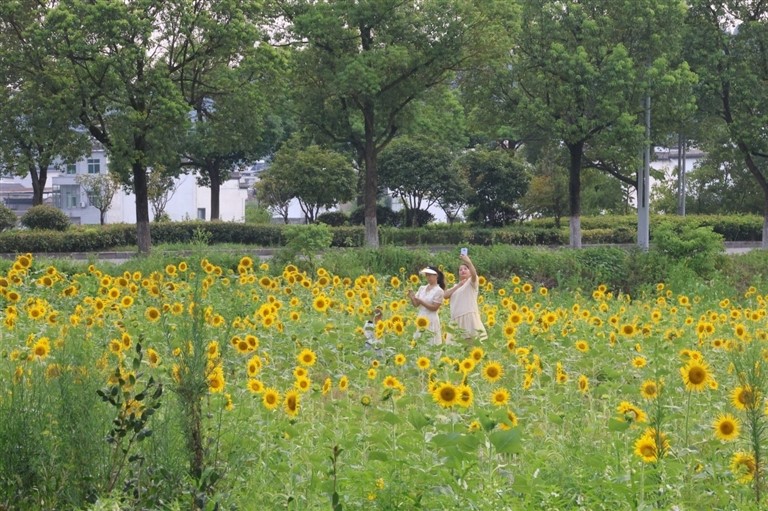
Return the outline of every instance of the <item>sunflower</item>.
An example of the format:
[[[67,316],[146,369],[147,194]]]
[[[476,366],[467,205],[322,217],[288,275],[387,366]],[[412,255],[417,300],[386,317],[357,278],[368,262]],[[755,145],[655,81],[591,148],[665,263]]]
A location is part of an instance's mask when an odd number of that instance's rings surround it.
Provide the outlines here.
[[[426,357],[419,357],[417,360],[417,366],[422,370],[428,370],[431,364],[430,360]]]
[[[485,356],[485,351],[480,347],[476,347],[471,350],[470,354],[470,358],[478,362]]]
[[[484,365],[482,371],[482,375],[485,380],[492,383],[497,381],[503,376],[504,372],[503,368],[499,363],[494,361],[490,361]]]
[[[622,401],[617,408],[618,413],[622,415],[624,419],[630,422],[636,422],[640,423],[647,422],[647,416],[643,410],[629,402],[625,401]]]
[[[299,354],[297,358],[299,363],[304,366],[309,367],[313,366],[316,362],[317,358],[316,354],[310,349],[306,349],[302,350]]]
[[[289,390],[286,394],[284,399],[283,406],[284,410],[289,416],[294,417],[298,414],[300,406],[300,396],[298,392],[294,390]]]
[[[343,392],[347,390],[349,386],[349,378],[346,376],[342,376],[339,381],[339,390]]]
[[[652,380],[645,380],[641,385],[640,389],[642,397],[647,400],[652,400],[657,398],[660,390],[660,385],[656,381]]]
[[[737,418],[727,413],[719,416],[714,423],[715,435],[718,439],[725,441],[731,441],[738,438],[740,430],[740,424]]]
[[[268,388],[264,390],[262,398],[262,402],[265,408],[269,410],[273,410],[277,408],[279,404],[280,400],[280,395],[276,389],[272,388]]]
[[[575,348],[579,351],[583,353],[585,353],[589,351],[589,344],[584,340],[578,340],[575,344]]]
[[[658,450],[654,436],[644,434],[638,439],[636,441],[634,445],[634,452],[644,463],[653,463],[657,461],[658,457]]]
[[[150,321],[150,322],[154,322],[158,320],[159,319],[161,314],[159,310],[155,307],[150,307],[146,309],[145,314],[146,319]]]
[[[731,403],[738,409],[744,411],[744,410],[753,409],[758,405],[760,398],[759,393],[754,391],[749,385],[736,387],[731,393]]]
[[[709,373],[709,368],[706,362],[702,360],[691,359],[688,364],[680,369],[680,373],[687,390],[692,391],[703,391],[707,386],[711,377]]]
[[[155,367],[159,365],[160,363],[160,358],[158,352],[152,348],[148,348],[147,353],[147,360],[151,367]]]
[[[249,379],[247,385],[248,389],[251,393],[258,394],[264,392],[265,389],[263,384],[260,380],[256,379]]]
[[[394,363],[399,366],[400,366],[404,365],[406,361],[406,357],[401,353],[399,353],[395,355],[394,359]]]
[[[436,387],[432,394],[435,401],[441,406],[445,408],[451,407],[459,402],[459,393],[456,387],[449,382],[443,382]]]
[[[326,312],[330,305],[330,301],[326,297],[322,295],[317,295],[319,296],[315,297],[312,304],[314,309],[318,312]]]
[[[222,392],[225,386],[225,382],[224,377],[223,370],[221,366],[217,366],[215,370],[209,375],[208,379],[208,383],[209,391],[213,393],[217,393]]]
[[[465,408],[471,407],[474,399],[474,394],[472,389],[467,385],[460,385],[456,389],[458,393],[458,402],[457,404]]]
[[[503,388],[498,388],[491,393],[491,404],[498,406],[507,406],[509,399],[509,393],[507,389]]]
[[[311,380],[306,377],[302,377],[304,378],[299,378],[295,380],[294,384],[294,388],[303,393],[308,391],[311,387]]]
[[[639,357],[635,357],[632,361],[632,366],[636,368],[642,368],[646,366],[647,364],[647,360],[646,358],[642,356],[637,356]]]
[[[332,387],[332,381],[330,377],[326,378],[323,384],[322,391],[322,395],[327,395],[330,391]]]
[[[578,377],[577,383],[579,391],[583,394],[587,394],[589,390],[589,380],[587,376],[582,374]]]
[[[627,323],[629,324],[622,324],[619,330],[621,334],[630,337],[635,335],[637,331],[635,325],[631,324]]]
[[[752,481],[756,472],[757,468],[754,456],[752,454],[744,452],[736,452],[731,459],[730,467],[731,471],[740,483],[748,483]]]
[[[512,411],[508,409],[506,413],[506,419],[509,423],[509,426],[514,427],[518,426],[519,424],[519,420],[516,414]]]
[[[475,368],[476,364],[475,360],[470,357],[462,360],[459,365],[459,369],[462,373],[466,375],[470,373]]]
[[[374,368],[369,368],[367,372],[367,377],[370,379],[375,379],[377,376],[377,370]]]
[[[384,379],[383,384],[385,387],[390,388],[396,388],[400,385],[401,385],[399,381],[395,376],[389,375]]]
[[[429,319],[423,316],[418,316],[415,321],[417,328],[422,329],[420,330],[426,329],[429,325]]]
[[[40,360],[45,359],[49,355],[50,351],[50,343],[48,337],[42,337],[37,341],[33,347],[32,352],[35,359]]]

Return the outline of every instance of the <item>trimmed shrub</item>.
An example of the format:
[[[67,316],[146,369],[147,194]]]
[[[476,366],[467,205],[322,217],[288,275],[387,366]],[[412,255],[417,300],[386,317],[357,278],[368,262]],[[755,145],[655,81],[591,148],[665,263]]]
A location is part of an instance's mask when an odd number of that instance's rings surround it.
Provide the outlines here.
[[[320,223],[326,224],[333,227],[337,227],[345,225],[348,221],[348,216],[344,212],[338,211],[334,211],[330,212],[325,212],[317,216],[317,222]]]
[[[399,225],[401,218],[399,214],[388,207],[381,205],[377,205],[377,226],[395,226]],[[349,219],[350,225],[364,225],[365,221],[365,213],[364,206],[359,206],[351,212]]]
[[[14,228],[18,223],[18,218],[14,212],[3,204],[0,204],[0,232]]]
[[[47,230],[64,231],[68,229],[71,223],[66,214],[54,206],[44,204],[31,207],[21,218],[21,224],[32,230]]]

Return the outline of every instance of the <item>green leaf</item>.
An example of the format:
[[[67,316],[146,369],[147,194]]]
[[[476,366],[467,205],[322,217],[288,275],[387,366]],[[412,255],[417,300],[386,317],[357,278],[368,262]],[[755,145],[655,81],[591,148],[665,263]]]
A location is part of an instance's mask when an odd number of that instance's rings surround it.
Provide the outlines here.
[[[497,452],[506,453],[518,454],[522,452],[522,438],[521,429],[518,427],[514,427],[508,430],[501,430],[492,432],[489,436],[490,440]]]
[[[608,430],[610,431],[621,432],[626,431],[630,427],[630,423],[626,421],[614,418],[610,418],[608,422]]]

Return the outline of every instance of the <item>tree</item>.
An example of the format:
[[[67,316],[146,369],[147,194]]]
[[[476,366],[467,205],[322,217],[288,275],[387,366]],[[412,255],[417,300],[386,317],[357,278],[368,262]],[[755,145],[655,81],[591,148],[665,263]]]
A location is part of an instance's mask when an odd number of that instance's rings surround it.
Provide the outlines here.
[[[77,159],[85,155],[91,146],[89,138],[78,126],[76,97],[64,76],[61,67],[45,50],[30,27],[43,22],[46,9],[40,2],[3,2],[0,7],[0,74],[3,78],[0,94],[0,158],[9,174],[30,177],[33,190],[33,205],[42,204],[49,168]]]
[[[112,169],[135,194],[138,251],[145,254],[150,251],[149,206],[147,191],[147,168],[163,168],[173,175],[180,171],[178,153],[189,122],[189,107],[185,100],[184,87],[191,83],[190,75],[200,70],[193,65],[212,55],[238,55],[247,26],[258,12],[256,1],[225,2],[210,0],[190,2],[183,0],[105,0],[98,2],[86,0],[61,0],[48,12],[38,33],[47,50],[57,61],[67,65],[69,84],[78,94],[78,111],[80,121],[94,138],[103,144],[110,156]]]
[[[490,150],[483,148],[476,148],[466,153],[457,161],[467,174],[471,192],[468,201],[469,210],[468,219],[489,226],[502,226],[513,222],[519,218],[519,201],[528,190],[530,166],[521,158],[508,151],[500,150]]]
[[[763,228],[762,233],[762,248],[768,248],[768,136],[765,127],[768,122],[768,69],[765,64],[768,60],[768,33],[765,22],[768,12],[768,5],[762,2],[747,2],[732,0],[708,2],[697,0],[691,3],[688,20],[689,58],[692,68],[699,75],[698,100],[699,108],[717,118],[724,126],[727,136],[709,147],[714,148],[724,143],[735,148],[746,169],[762,193]]]
[[[178,184],[174,178],[164,173],[162,169],[153,169],[148,173],[147,186],[147,195],[155,221],[160,222],[165,216],[165,209],[178,188]]]
[[[507,36],[514,6],[505,0],[459,0],[412,2],[393,0],[363,0],[355,3],[344,0],[316,2],[309,0],[287,0],[280,3],[280,17],[273,30],[302,48],[295,55],[293,77],[295,100],[301,120],[332,143],[350,145],[364,173],[365,241],[368,246],[379,246],[376,205],[379,188],[378,155],[390,142],[406,122],[405,113],[408,106],[434,87],[448,82],[470,59],[500,48],[490,42]]]
[[[275,155],[273,162],[263,173],[265,178],[273,181],[275,185],[297,199],[308,223],[314,222],[321,208],[330,208],[341,202],[350,201],[354,196],[355,170],[350,159],[343,155],[316,145],[303,146],[299,137],[294,137],[281,147]]]
[[[284,53],[264,44],[256,44],[258,33],[253,26],[250,37],[254,40],[254,48],[246,52],[241,60],[235,55],[212,55],[195,63],[194,68],[200,72],[189,72],[189,83],[185,83],[183,90],[187,101],[193,110],[193,121],[183,146],[182,155],[185,167],[193,167],[197,172],[198,185],[211,187],[211,220],[219,219],[220,203],[220,186],[230,177],[232,172],[274,151],[278,139],[282,137],[282,127],[279,119],[275,113],[279,107],[285,63]]]
[[[527,193],[520,200],[521,210],[527,216],[550,216],[554,218],[556,228],[560,228],[560,220],[568,211],[568,179],[565,170],[567,163],[565,156],[559,148],[550,145],[542,149],[533,167],[533,173]]]
[[[405,225],[411,227],[418,226],[416,213],[420,210],[425,210],[438,202],[441,192],[457,188],[458,175],[452,168],[453,154],[445,148],[425,140],[416,140],[406,136],[393,141],[381,154],[379,164],[381,184],[389,189],[394,196],[401,199],[405,214]]]
[[[115,175],[109,173],[107,174],[86,174],[78,175],[75,181],[83,187],[89,199],[90,204],[98,209],[100,213],[100,224],[105,225],[105,216],[111,205],[115,194],[119,188],[120,184]]]
[[[290,203],[293,198],[293,193],[291,189],[285,187],[276,179],[271,176],[266,171],[261,174],[259,181],[255,183],[256,197],[259,204],[264,206],[273,213],[281,217],[286,225],[289,223],[289,209]]]
[[[688,103],[680,98],[693,79],[693,74],[676,57],[685,5],[676,0],[651,0],[606,3],[600,0],[586,0],[575,2],[521,0],[522,24],[525,28],[507,59],[491,63],[483,72],[467,80],[470,84],[468,96],[484,103],[484,114],[473,113],[479,119],[493,119],[496,127],[507,127],[512,140],[546,140],[562,144],[568,150],[568,161],[570,245],[581,247],[581,174],[584,167],[593,166],[631,185],[637,186],[633,172],[638,166],[637,151],[649,142],[639,121],[643,100],[649,93],[660,106],[665,96],[675,97],[669,107],[686,107]]]

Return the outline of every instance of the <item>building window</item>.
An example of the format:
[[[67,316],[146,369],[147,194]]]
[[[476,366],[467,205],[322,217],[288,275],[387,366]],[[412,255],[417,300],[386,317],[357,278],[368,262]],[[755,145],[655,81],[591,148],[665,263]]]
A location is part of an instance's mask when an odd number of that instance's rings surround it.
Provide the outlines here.
[[[66,174],[76,174],[77,172],[77,168],[76,164],[67,164],[66,169]]]
[[[61,185],[60,189],[61,203],[61,208],[66,209],[76,208],[78,205],[78,203],[80,188],[78,185]]]
[[[89,159],[87,160],[88,170],[88,174],[100,174],[100,160],[98,159]]]
[[[205,220],[206,218],[206,208],[198,208],[197,211],[197,219],[201,220]]]

